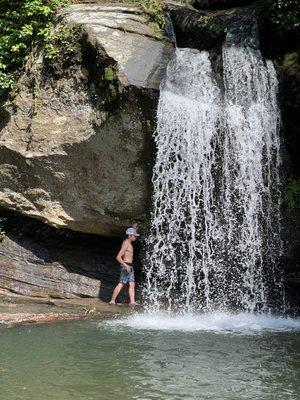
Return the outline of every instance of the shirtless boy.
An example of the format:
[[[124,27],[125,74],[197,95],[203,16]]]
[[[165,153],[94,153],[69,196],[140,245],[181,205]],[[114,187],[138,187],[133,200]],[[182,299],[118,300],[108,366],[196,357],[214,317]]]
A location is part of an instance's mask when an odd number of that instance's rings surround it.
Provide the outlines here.
[[[121,267],[120,279],[118,284],[115,288],[113,292],[111,300],[108,304],[116,304],[116,299],[119,294],[124,286],[129,282],[129,291],[130,305],[136,305],[135,298],[135,280],[134,271],[132,263],[133,259],[133,248],[132,243],[136,240],[139,235],[134,227],[129,227],[126,231],[127,238],[123,242],[120,250],[116,258],[119,263]]]

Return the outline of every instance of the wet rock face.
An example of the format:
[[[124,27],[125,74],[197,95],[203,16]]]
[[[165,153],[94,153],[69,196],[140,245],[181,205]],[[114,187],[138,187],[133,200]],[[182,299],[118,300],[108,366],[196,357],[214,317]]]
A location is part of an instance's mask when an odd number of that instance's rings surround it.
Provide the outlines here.
[[[235,7],[240,7],[249,5],[255,3],[256,0],[194,0],[190,3],[192,4],[194,8],[199,9],[225,9]]]
[[[186,47],[195,48],[199,50],[212,50],[221,49],[226,37],[226,44],[240,44],[249,46],[254,48],[258,47],[258,31],[259,13],[254,8],[250,7],[232,8],[224,10],[198,10],[186,7],[171,9],[171,15],[174,22],[174,27],[177,38],[178,47]]]
[[[117,236],[123,233],[124,227],[134,220],[142,224],[147,220],[151,193],[151,180],[154,149],[152,134],[154,129],[155,111],[158,96],[156,91],[166,65],[173,52],[172,44],[153,29],[139,9],[125,6],[114,5],[76,4],[65,10],[63,16],[72,27],[82,24],[82,34],[78,39],[82,44],[82,62],[60,76],[52,77],[44,74],[44,61],[38,57],[33,64],[27,66],[27,71],[20,81],[14,98],[6,103],[0,141],[0,206],[41,220],[53,226],[66,227],[79,231],[107,236]],[[33,81],[33,73],[38,84]]]
[[[216,20],[211,12],[206,12],[184,7],[171,9],[170,14],[172,19],[177,40],[178,47],[184,47],[195,48],[199,50],[210,50],[221,45],[223,43],[225,36],[225,27],[219,23],[219,20]]]
[[[300,209],[286,209],[283,211],[282,220],[283,253],[281,261],[284,272],[284,277],[288,291],[288,295],[293,306],[298,308],[300,312],[300,238]]]

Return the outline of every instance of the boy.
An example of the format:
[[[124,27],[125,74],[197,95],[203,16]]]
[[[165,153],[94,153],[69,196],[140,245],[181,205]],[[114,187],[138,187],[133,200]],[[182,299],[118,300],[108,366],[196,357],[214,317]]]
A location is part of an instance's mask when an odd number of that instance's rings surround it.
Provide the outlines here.
[[[135,301],[135,279],[133,267],[132,263],[133,259],[133,248],[132,243],[136,240],[139,235],[137,232],[135,227],[129,227],[126,231],[127,238],[123,242],[120,250],[116,258],[119,263],[121,267],[120,279],[118,284],[115,288],[113,292],[112,297],[109,304],[116,304],[116,299],[119,294],[125,285],[129,282],[129,291],[130,305],[133,306],[137,304]]]

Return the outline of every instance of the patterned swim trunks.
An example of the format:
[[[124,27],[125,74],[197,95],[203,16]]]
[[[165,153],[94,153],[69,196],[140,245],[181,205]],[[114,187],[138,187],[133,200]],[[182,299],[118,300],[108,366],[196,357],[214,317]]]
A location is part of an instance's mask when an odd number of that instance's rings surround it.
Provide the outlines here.
[[[135,280],[135,278],[133,266],[132,264],[127,263],[130,267],[131,265],[131,271],[129,274],[123,266],[120,266],[121,269],[120,274],[120,283],[127,284],[129,282],[134,282]]]

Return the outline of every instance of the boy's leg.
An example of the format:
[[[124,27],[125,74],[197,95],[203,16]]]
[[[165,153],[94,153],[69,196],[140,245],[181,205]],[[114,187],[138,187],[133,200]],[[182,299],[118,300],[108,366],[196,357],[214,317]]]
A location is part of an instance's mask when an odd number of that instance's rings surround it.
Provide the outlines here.
[[[135,283],[134,281],[130,281],[129,284],[129,294],[130,304],[136,304],[135,301]]]
[[[119,294],[124,286],[124,285],[121,281],[115,288],[113,292],[112,297],[109,303],[110,304],[115,304],[116,299]]]

